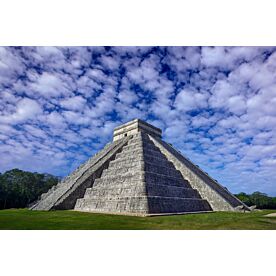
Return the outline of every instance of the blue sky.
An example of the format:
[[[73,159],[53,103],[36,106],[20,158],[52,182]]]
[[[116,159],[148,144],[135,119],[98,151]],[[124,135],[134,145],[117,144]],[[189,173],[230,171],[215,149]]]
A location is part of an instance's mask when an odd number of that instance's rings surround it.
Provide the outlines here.
[[[243,191],[250,193],[257,190],[276,196],[276,47],[270,47],[29,47],[0,47],[0,171],[3,172],[16,167],[25,170],[51,173],[60,176],[65,176],[110,141],[114,127],[135,118],[141,118],[163,129],[163,138],[179,149],[189,158],[234,193]]]

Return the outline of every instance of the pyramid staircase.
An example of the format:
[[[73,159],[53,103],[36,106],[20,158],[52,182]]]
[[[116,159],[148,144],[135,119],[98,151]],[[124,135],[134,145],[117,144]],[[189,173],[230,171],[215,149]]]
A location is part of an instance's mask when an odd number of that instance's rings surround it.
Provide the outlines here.
[[[33,203],[30,208],[32,210],[46,210],[69,209],[74,209],[75,204],[77,199],[83,196],[87,188],[92,186],[95,179],[101,176],[102,171],[107,167],[110,161],[114,159],[115,155],[122,150],[122,146],[123,147],[131,137],[127,137],[107,144],[104,148],[89,159],[85,163],[80,166],[68,176],[56,185],[51,188],[47,193],[42,194],[39,200]]]
[[[184,179],[181,173],[174,167],[154,144],[150,139],[148,134],[140,132],[132,136],[127,145],[123,147],[122,152],[116,154],[115,160],[111,161],[108,168],[104,170],[100,178],[96,179],[92,187],[87,189],[83,198],[77,200],[75,210],[94,212],[117,213],[159,214],[171,213],[199,212],[212,210],[207,200],[202,199],[197,190],[193,189],[190,185],[188,181]]]

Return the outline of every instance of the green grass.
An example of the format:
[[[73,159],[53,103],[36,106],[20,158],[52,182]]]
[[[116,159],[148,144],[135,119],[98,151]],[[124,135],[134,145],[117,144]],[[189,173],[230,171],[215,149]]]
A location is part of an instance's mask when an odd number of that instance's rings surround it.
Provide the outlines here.
[[[6,229],[10,230],[15,229],[30,229],[55,230],[59,229],[63,230],[86,229],[110,230],[117,229],[127,230],[142,229],[173,229],[177,230],[184,229],[252,229],[276,229],[276,217],[264,217],[265,214],[271,213],[276,211],[267,210],[248,213],[218,212],[211,213],[193,214],[170,216],[146,217],[122,216],[116,215],[98,214],[86,213],[71,211],[32,211],[25,209],[10,209],[8,210],[0,210],[0,229]]]

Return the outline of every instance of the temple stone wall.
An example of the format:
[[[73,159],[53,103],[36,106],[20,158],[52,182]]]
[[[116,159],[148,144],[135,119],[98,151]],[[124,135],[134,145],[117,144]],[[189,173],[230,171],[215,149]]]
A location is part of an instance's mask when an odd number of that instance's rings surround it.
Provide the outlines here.
[[[149,134],[149,133],[154,136],[161,138],[161,129],[155,127],[145,122],[138,119],[135,119],[114,129],[113,141],[116,141],[130,135],[134,135],[138,133],[139,132],[144,132]]]

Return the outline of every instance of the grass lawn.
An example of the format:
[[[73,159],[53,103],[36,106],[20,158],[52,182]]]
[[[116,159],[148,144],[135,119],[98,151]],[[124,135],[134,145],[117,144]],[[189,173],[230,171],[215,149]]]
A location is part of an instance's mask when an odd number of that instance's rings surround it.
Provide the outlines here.
[[[265,215],[276,211],[274,210],[257,211],[248,213],[216,212],[212,213],[169,216],[147,217],[122,216],[116,215],[97,214],[69,211],[32,211],[25,209],[11,209],[7,210],[0,210],[0,229],[19,229],[23,230],[28,229],[57,230],[55,229],[68,230],[80,230],[84,229],[111,230],[119,229],[124,230],[145,229],[166,229],[168,230],[173,229],[177,230],[184,229],[246,229],[272,229],[276,230],[276,217],[263,217]]]

